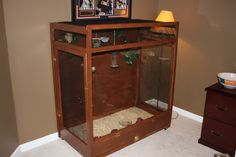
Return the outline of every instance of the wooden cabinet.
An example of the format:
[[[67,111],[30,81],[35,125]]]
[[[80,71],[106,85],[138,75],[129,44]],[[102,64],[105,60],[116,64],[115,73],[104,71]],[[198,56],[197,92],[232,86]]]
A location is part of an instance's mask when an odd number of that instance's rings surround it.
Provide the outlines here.
[[[115,151],[120,149],[162,129],[168,128],[171,124],[171,120],[173,97],[178,35],[178,22],[164,23],[141,20],[100,20],[87,20],[78,23],[66,22],[53,23],[50,25],[51,31],[52,59],[53,68],[57,123],[59,135],[84,156],[89,157],[104,156]]]
[[[219,84],[215,84],[205,89],[207,92],[206,101],[204,114],[204,118],[202,127],[201,138],[199,139],[199,143],[201,143],[224,153],[228,153],[229,154],[233,157],[236,149],[236,90],[230,90],[223,87],[223,86]]]

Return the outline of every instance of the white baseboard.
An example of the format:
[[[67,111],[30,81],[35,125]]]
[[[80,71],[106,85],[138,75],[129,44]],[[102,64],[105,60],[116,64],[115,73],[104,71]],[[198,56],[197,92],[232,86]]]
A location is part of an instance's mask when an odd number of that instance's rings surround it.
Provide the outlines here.
[[[58,133],[54,133],[49,135],[48,135],[44,137],[31,141],[20,145],[18,147],[15,151],[10,157],[21,157],[21,153],[29,150],[40,146],[48,143],[59,139]]]
[[[10,157],[21,157],[21,155],[22,157],[21,152],[19,145]]]
[[[175,106],[173,106],[173,111],[175,111],[179,113],[181,115],[189,118],[202,123],[203,121],[203,117],[190,112],[182,109]],[[165,110],[168,109],[168,104],[164,102],[160,101],[157,101],[157,99],[153,99],[155,98],[151,99],[146,101],[144,101],[148,104],[152,106],[157,107],[157,104],[159,108],[160,106],[160,108]]]
[[[20,145],[21,151],[22,152],[24,152],[34,148],[42,145],[56,140],[59,139],[58,134],[59,133],[55,133],[48,135],[44,137],[31,141]]]
[[[181,115],[189,118],[199,122],[202,123],[203,121],[203,117],[190,112],[182,109],[175,106],[173,106],[173,111],[175,111],[179,113]]]

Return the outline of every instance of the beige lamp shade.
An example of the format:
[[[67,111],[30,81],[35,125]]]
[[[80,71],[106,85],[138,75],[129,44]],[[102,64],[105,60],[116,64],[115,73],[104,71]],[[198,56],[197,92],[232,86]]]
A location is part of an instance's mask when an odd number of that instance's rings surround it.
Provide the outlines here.
[[[157,17],[155,21],[162,22],[173,22],[175,21],[174,18],[172,11],[170,11],[162,10],[158,16]],[[165,34],[174,35],[176,33],[174,28],[166,27],[154,27],[150,29],[152,30],[150,31],[157,33]]]
[[[174,22],[175,21],[174,18],[172,11],[170,11],[162,10],[156,19],[156,21],[165,22]]]

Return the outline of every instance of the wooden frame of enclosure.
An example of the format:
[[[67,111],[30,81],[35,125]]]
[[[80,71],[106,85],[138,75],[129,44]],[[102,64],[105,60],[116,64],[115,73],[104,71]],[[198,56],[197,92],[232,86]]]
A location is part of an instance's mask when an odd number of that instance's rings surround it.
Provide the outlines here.
[[[59,135],[61,138],[65,140],[84,156],[89,157],[104,156],[122,148],[160,130],[168,128],[170,126],[171,120],[172,109],[174,89],[175,74],[176,60],[177,49],[178,33],[178,22],[174,22],[166,23],[148,21],[150,22],[109,24],[100,24],[81,26],[68,23],[50,23],[51,37],[51,52],[53,70],[56,110],[57,124]],[[109,51],[126,49],[131,48],[137,48],[163,45],[171,43],[173,55],[171,69],[171,74],[170,83],[171,81],[170,91],[169,106],[167,111],[156,114],[157,111],[151,107],[140,104],[138,106],[155,115],[155,116],[147,119],[123,129],[100,138],[96,139],[93,136],[93,116],[92,87],[92,54],[105,52]],[[60,78],[58,60],[58,54],[61,50],[84,58],[84,88],[86,109],[86,117],[87,135],[88,139],[86,144],[81,140],[64,128],[61,101],[61,95]],[[143,28],[146,27],[171,27],[175,29],[175,38],[166,38],[156,41],[152,41],[132,43],[117,45],[106,46],[95,48],[92,47],[92,31],[97,30],[122,29],[127,28]],[[55,31],[58,30],[82,34],[86,36],[86,43],[85,47],[82,47],[59,42],[55,39]],[[136,79],[140,79],[138,75]]]

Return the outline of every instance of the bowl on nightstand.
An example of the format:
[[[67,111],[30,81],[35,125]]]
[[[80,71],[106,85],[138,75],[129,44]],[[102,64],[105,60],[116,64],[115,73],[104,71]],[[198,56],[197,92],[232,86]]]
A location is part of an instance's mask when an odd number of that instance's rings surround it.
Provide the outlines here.
[[[236,73],[222,72],[223,73],[219,73],[217,76],[219,83],[223,85],[225,88],[230,89],[236,89]]]

